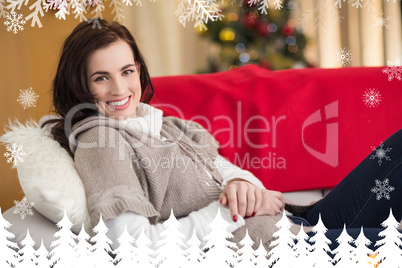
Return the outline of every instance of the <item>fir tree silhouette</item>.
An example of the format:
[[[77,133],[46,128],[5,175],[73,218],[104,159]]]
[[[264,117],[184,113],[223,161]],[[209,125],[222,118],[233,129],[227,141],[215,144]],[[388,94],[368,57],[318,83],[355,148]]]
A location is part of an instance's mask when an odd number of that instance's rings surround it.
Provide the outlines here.
[[[135,239],[128,233],[127,229],[127,225],[125,225],[123,232],[117,240],[117,241],[120,245],[115,251],[116,256],[115,257],[115,262],[118,262],[117,263],[116,267],[123,268],[129,268],[134,267],[135,262],[134,261],[134,253],[135,249],[134,245]]]
[[[339,245],[333,252],[336,256],[334,259],[335,262],[337,267],[350,267],[356,264],[357,260],[355,257],[355,247],[351,245],[354,241],[354,239],[348,234],[346,230],[345,224],[342,232],[336,240],[337,241]]]
[[[354,267],[361,268],[373,268],[373,264],[369,263],[369,258],[368,256],[373,253],[372,250],[367,247],[368,246],[372,243],[364,234],[364,231],[362,226],[361,229],[359,236],[353,241],[356,246],[354,253],[355,251],[355,257],[357,262]]]
[[[245,237],[239,242],[242,247],[236,252],[239,254],[238,263],[236,264],[236,268],[247,268],[255,266],[256,261],[254,253],[255,253],[253,248],[254,242],[250,237],[248,233],[248,228],[246,231]]]
[[[156,261],[158,265],[158,268],[168,268],[173,267],[177,268],[181,267],[186,263],[186,259],[184,255],[184,250],[187,248],[183,240],[186,237],[178,229],[181,224],[174,215],[173,210],[171,210],[170,217],[162,224],[166,229],[160,233],[161,238],[156,245],[158,248],[156,252],[157,257]]]
[[[402,240],[402,235],[397,229],[400,224],[394,217],[392,212],[392,208],[390,208],[390,212],[389,217],[381,224],[385,229],[378,234],[381,237],[383,237],[383,239],[378,240],[374,246],[379,246],[376,251],[379,255],[382,261],[381,266],[388,267],[396,267],[394,268],[402,267],[402,262],[401,249],[402,243],[401,238]]]
[[[1,207],[0,210],[0,267],[14,267],[17,265],[18,261],[18,256],[19,256],[17,251],[19,248],[17,244],[9,240],[15,238],[15,235],[8,231],[8,230],[11,226],[11,224],[6,220],[4,218],[1,212]]]
[[[92,252],[91,251],[91,244],[89,243],[90,237],[88,233],[86,231],[84,227],[84,222],[78,235],[77,236],[77,241],[78,241],[75,248],[76,252],[77,262],[77,267],[90,267],[91,263],[91,256]]]
[[[29,230],[28,228],[26,236],[20,243],[22,246],[19,252],[20,257],[20,261],[18,265],[19,268],[30,268],[34,266],[36,266],[36,260],[37,258],[35,254],[36,252],[34,248],[35,242],[30,235]]]
[[[294,247],[295,251],[296,262],[302,265],[302,267],[313,267],[313,263],[311,263],[311,259],[309,256],[312,250],[311,246],[308,242],[309,237],[305,232],[302,224],[298,233],[296,237],[297,242]]]
[[[260,240],[260,244],[258,248],[255,250],[254,254],[256,257],[255,261],[256,263],[256,267],[265,267],[263,268],[269,267],[269,260],[266,258],[268,257],[268,253],[265,248],[263,244],[262,245],[262,240]]]
[[[91,258],[92,262],[91,268],[110,268],[115,267],[113,264],[113,258],[111,257],[112,251],[110,246],[112,242],[107,236],[108,229],[104,223],[101,215],[98,223],[93,229],[95,236],[92,237],[90,241],[94,244],[92,248]]]
[[[237,261],[235,257],[236,255],[233,249],[237,249],[236,244],[227,240],[228,239],[233,238],[233,234],[227,231],[230,224],[221,217],[220,210],[219,208],[217,214],[214,220],[208,225],[212,231],[204,237],[204,241],[206,241],[206,243],[202,250],[208,250],[205,255],[205,258],[203,262],[204,267],[220,267],[218,268],[230,267],[236,265]]]
[[[136,241],[135,240],[136,245],[136,249],[134,253],[134,260],[136,264],[137,265],[133,267],[148,268],[155,268],[154,264],[153,263],[153,257],[155,254],[153,250],[149,247],[152,245],[152,241],[147,237],[144,231],[144,229],[142,229],[142,230]]]
[[[76,267],[75,262],[76,264],[76,255],[75,249],[76,241],[75,243],[76,235],[70,230],[73,225],[68,218],[66,211],[64,211],[64,216],[56,225],[60,230],[53,235],[58,239],[51,243],[51,247],[54,247],[50,253],[52,263],[54,264],[54,268],[72,268]]]
[[[274,233],[272,237],[278,238],[271,242],[270,247],[273,247],[269,253],[270,259],[269,259],[271,264],[275,263],[275,267],[289,267],[287,268],[295,267],[295,253],[294,246],[295,246],[294,242],[295,236],[290,230],[292,224],[287,217],[286,213],[282,213],[282,217],[275,225],[279,230]]]
[[[41,243],[39,248],[37,249],[35,254],[36,258],[37,268],[49,268],[51,264],[49,259],[48,257],[49,253],[45,246],[44,247],[43,239],[41,239]]]
[[[315,262],[314,267],[324,268],[329,267],[333,267],[332,259],[329,253],[331,253],[329,246],[331,242],[325,235],[327,229],[323,223],[321,219],[321,215],[319,213],[319,219],[317,224],[313,227],[312,231],[316,234],[311,237],[309,241],[314,243],[312,246],[313,251],[310,254],[310,258]]]
[[[186,258],[187,262],[185,264],[183,268],[200,268],[204,267],[202,262],[204,258],[204,252],[200,249],[201,242],[198,238],[195,231],[194,229],[192,237],[186,243],[188,247],[185,253]]]

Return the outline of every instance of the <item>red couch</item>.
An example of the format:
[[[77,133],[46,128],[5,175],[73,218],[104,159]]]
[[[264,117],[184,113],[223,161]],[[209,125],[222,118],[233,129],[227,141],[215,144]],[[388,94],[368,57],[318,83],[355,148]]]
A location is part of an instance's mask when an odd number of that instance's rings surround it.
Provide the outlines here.
[[[395,79],[388,81],[388,76],[381,71],[386,67],[325,69],[298,69],[279,71],[268,71],[252,64],[230,71],[212,74],[159,77],[153,79],[155,93],[152,104],[164,111],[165,115],[173,115],[199,122],[211,132],[221,145],[220,153],[237,165],[252,172],[261,179],[267,188],[285,192],[332,188],[363,159],[370,154],[374,154],[372,147],[376,147],[389,136],[402,127],[402,82]]]

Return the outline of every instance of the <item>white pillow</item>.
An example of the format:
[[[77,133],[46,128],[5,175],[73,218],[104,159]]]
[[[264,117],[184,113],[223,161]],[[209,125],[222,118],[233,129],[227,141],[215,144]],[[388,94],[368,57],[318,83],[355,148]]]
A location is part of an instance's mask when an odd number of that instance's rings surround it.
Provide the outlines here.
[[[32,120],[23,125],[17,119],[14,123],[10,122],[5,134],[0,137],[0,142],[19,145],[26,154],[23,161],[16,166],[20,183],[23,190],[28,200],[35,203],[34,207],[37,211],[56,224],[62,219],[65,209],[70,220],[74,224],[72,231],[78,234],[84,222],[86,231],[89,231],[94,227],[91,225],[83,183],[75,167],[74,162],[65,149],[62,148],[59,143],[54,140],[49,130],[40,128],[38,124]]]

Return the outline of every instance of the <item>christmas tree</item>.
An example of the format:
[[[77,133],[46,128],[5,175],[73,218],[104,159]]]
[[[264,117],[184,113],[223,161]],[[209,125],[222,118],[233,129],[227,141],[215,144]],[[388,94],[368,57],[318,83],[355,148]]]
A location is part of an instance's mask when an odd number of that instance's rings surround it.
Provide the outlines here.
[[[200,29],[200,34],[210,39],[213,44],[210,51],[209,64],[207,72],[223,71],[252,63],[267,69],[275,70],[310,66],[304,57],[304,51],[306,44],[306,38],[296,26],[297,24],[296,20],[291,18],[291,11],[296,8],[296,2],[289,0],[268,2],[268,6],[263,6],[261,1],[237,0],[224,1],[221,6],[225,17],[221,20],[211,22],[207,24],[208,30]]]

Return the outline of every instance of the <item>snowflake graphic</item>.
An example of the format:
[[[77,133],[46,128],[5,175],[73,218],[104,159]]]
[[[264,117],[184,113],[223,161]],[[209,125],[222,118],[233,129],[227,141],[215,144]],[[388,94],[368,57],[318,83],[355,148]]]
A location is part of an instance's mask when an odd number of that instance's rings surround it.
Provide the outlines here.
[[[351,63],[351,58],[352,54],[349,49],[345,48],[341,48],[337,50],[336,55],[336,62],[340,65],[345,66],[349,66]]]
[[[15,143],[14,143],[10,145],[6,146],[7,152],[4,153],[4,157],[8,158],[7,159],[7,163],[11,163],[12,162],[14,166],[17,166],[18,164],[23,162],[24,158],[24,157],[26,153],[23,151],[22,146],[19,146]]]
[[[382,72],[388,75],[388,81],[390,81],[394,79],[394,78],[400,81],[402,81],[402,67],[399,60],[394,63],[391,61],[387,60],[387,67],[382,70]]]
[[[36,107],[36,102],[39,97],[32,89],[32,86],[31,88],[22,90],[20,90],[20,93],[18,98],[17,101],[18,102],[23,106],[24,110],[27,108],[34,107]]]
[[[387,178],[385,178],[383,182],[380,182],[380,181],[376,179],[375,182],[376,186],[371,189],[371,192],[376,193],[376,199],[379,200],[383,197],[387,199],[388,200],[390,200],[390,192],[394,190],[395,188],[389,185],[389,179]]]
[[[379,106],[380,103],[382,98],[382,95],[381,95],[379,90],[375,89],[367,89],[363,95],[363,101],[367,107],[371,107],[370,108]]]
[[[13,13],[7,15],[6,20],[5,22],[4,20],[4,25],[7,26],[7,31],[11,32],[11,31],[15,34],[19,33],[17,32],[19,31],[23,31],[24,29],[23,24],[24,26],[26,22],[22,14],[18,14],[14,12],[11,12]]]
[[[33,216],[34,214],[32,210],[32,207],[36,204],[33,202],[28,201],[27,197],[25,195],[21,201],[14,201],[16,207],[13,212],[15,214],[19,214],[22,220],[24,220],[27,214],[28,215]]]
[[[387,161],[391,161],[391,160],[390,156],[385,155],[393,149],[388,147],[385,149],[383,148],[384,144],[382,142],[378,148],[372,147],[372,150],[375,151],[375,154],[370,156],[370,159],[373,159],[378,158],[378,164],[381,165],[382,163],[382,159],[384,159]]]
[[[387,24],[387,21],[391,20],[392,17],[391,16],[387,16],[387,18],[384,18],[384,13],[382,9],[381,11],[381,16],[377,17],[376,15],[372,15],[370,16],[374,18],[374,23],[369,27],[373,28],[377,28],[379,33],[383,32],[382,31],[382,28],[385,27],[386,29],[390,29],[390,25]]]

